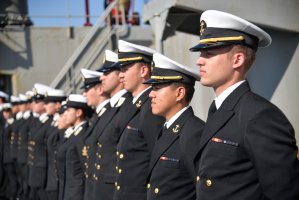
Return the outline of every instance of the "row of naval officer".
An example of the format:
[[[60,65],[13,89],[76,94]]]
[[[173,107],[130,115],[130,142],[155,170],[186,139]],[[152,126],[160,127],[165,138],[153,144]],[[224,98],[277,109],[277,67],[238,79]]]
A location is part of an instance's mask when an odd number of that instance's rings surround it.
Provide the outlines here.
[[[199,51],[200,55],[197,63],[200,67],[201,83],[214,89],[216,97],[210,109],[207,124],[195,116],[189,104],[193,96],[195,81],[199,80],[199,74],[196,68],[184,66],[146,47],[129,43],[124,41],[119,41],[118,54],[106,50],[105,64],[98,71],[82,70],[84,78],[84,97],[76,95],[77,99],[85,99],[85,105],[95,108],[96,112],[88,127],[82,127],[88,114],[86,107],[79,108],[86,111],[78,115],[74,111],[70,116],[79,118],[78,123],[72,122],[72,127],[63,133],[64,137],[59,139],[54,167],[57,171],[58,195],[60,199],[175,199],[297,199],[298,195],[298,150],[292,126],[280,110],[266,100],[251,92],[245,76],[253,61],[258,47],[265,47],[271,44],[271,36],[253,24],[230,14],[212,10],[202,13],[200,28],[201,38],[198,44],[190,51]],[[30,183],[38,199],[43,197],[44,188]],[[68,112],[69,108],[78,109],[78,104],[66,103]],[[54,197],[56,193],[45,192],[49,198]],[[31,141],[33,152],[36,145],[35,141]],[[280,181],[273,175],[278,174]],[[68,96],[71,103],[72,96]],[[33,164],[35,159],[31,156]]]
[[[150,97],[154,99],[161,86],[170,88],[174,91],[178,91],[178,98],[171,102],[164,97],[159,100],[164,100],[164,105],[179,104],[174,113],[184,108],[175,118],[185,112],[183,119],[179,118],[176,124],[168,123],[169,130],[174,130],[167,134],[172,137],[169,147],[173,145],[171,152],[177,154],[175,159],[180,159],[184,152],[176,152],[179,137],[185,123],[195,125],[194,136],[203,128],[203,122],[193,115],[192,107],[187,106],[193,97],[195,80],[199,79],[196,69],[190,69],[163,56],[146,47],[119,40],[119,54],[106,50],[103,66],[97,71],[82,69],[84,95],[76,94],[70,94],[65,102],[63,101],[66,97],[63,91],[54,89],[39,83],[35,84],[32,99],[35,105],[30,113],[34,124],[30,123],[26,126],[28,137],[28,159],[25,166],[29,173],[19,179],[17,174],[15,183],[7,184],[14,186],[15,190],[8,195],[9,198],[48,199],[146,199],[147,191],[153,191],[155,195],[169,192],[161,190],[159,185],[150,187],[148,175],[152,154],[157,147],[156,140],[162,136],[162,128],[168,115],[168,109],[161,111],[157,108],[157,116],[150,106],[159,105],[163,102],[151,103]],[[184,175],[188,179],[188,185],[195,188],[194,179],[185,166]],[[162,160],[169,162],[168,157],[158,156]],[[188,188],[185,194],[195,196],[195,190],[191,195]],[[92,116],[91,108],[94,108],[95,112]],[[153,59],[157,66],[152,66]],[[53,112],[58,111],[59,105],[61,105],[58,113]],[[185,126],[187,130],[192,127]],[[187,84],[189,89],[184,89]],[[86,122],[90,117],[90,123]],[[51,104],[53,109],[48,108]],[[174,175],[179,177],[180,173]]]

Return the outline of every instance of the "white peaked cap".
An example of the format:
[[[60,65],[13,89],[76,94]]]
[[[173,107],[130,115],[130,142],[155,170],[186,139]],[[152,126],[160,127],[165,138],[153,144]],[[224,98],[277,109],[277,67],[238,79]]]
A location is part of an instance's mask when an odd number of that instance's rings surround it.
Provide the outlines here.
[[[52,90],[54,89],[46,85],[39,83],[35,83],[33,87],[33,92],[37,93],[38,94],[44,95],[48,92],[46,91]]]
[[[0,91],[0,97],[7,99],[9,98],[9,95],[2,91]]]
[[[271,36],[263,30],[254,24],[246,20],[232,14],[216,10],[208,10],[203,12],[201,16],[200,29],[200,40],[198,44],[190,49],[192,51],[200,51],[201,49],[205,49],[219,47],[233,44],[246,46],[251,48],[256,51],[259,47],[266,47],[270,45],[272,41]]]
[[[47,96],[63,97],[66,97],[66,94],[64,90],[56,89],[52,89],[50,90],[49,90],[46,92]]]
[[[197,67],[192,67],[183,65],[159,53],[155,53],[153,56],[153,60],[155,64],[155,67],[177,71],[188,75],[192,77],[196,80],[200,80],[199,72],[199,68]]]
[[[81,69],[82,76],[86,79],[91,78],[97,78],[102,76],[104,74],[101,72],[95,71],[86,69],[82,68],[84,69]]]
[[[105,50],[105,61],[114,62],[112,63],[118,62],[118,54],[110,50]]]
[[[252,23],[234,15],[225,12],[214,10],[207,10],[209,11],[205,11],[202,15],[200,19],[205,21],[207,25],[207,27],[211,27],[229,29],[240,31],[255,36],[259,39],[259,46],[261,47],[265,47],[271,44],[272,39],[271,39],[270,35],[260,28]]]
[[[13,95],[11,96],[10,97],[10,102],[13,103],[17,103],[21,101],[19,97]]]
[[[86,103],[87,101],[86,97],[82,96],[84,95],[78,94],[71,94],[68,96],[67,103],[69,101],[82,103]]]
[[[28,97],[27,96],[23,94],[19,94],[19,97],[20,101],[24,102],[28,101]]]
[[[148,47],[131,43],[128,42],[123,40],[119,40],[118,43],[118,51],[120,52],[124,52],[131,53],[129,52],[135,53],[139,53],[147,55],[152,55],[158,51],[156,51]]]

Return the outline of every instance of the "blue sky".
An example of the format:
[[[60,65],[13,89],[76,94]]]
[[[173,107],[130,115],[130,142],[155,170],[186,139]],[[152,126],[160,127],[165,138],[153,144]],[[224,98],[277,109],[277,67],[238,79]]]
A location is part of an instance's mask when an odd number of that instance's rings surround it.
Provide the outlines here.
[[[56,27],[73,26],[82,26],[85,22],[84,13],[85,15],[85,0],[28,0],[28,7],[29,15],[35,26],[48,26],[53,27],[58,26]],[[91,23],[94,24],[96,20],[101,14],[103,11],[104,4],[104,0],[89,0],[89,9],[91,17]],[[141,16],[143,4],[149,0],[131,0],[131,4],[134,4],[134,11],[139,12]],[[74,16],[70,18],[66,16]]]

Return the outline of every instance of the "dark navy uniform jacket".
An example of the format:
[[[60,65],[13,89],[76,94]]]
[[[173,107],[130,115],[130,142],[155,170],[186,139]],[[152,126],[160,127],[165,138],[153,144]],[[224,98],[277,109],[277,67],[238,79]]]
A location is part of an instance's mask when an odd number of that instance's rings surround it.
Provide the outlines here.
[[[82,161],[81,156],[81,148],[77,145],[84,139],[84,134],[88,128],[88,123],[84,123],[79,127],[77,129],[69,138],[61,138],[60,143],[57,153],[57,165],[59,184],[58,194],[59,200],[82,200],[84,195],[84,170]]]
[[[30,131],[31,133],[29,141],[29,153],[28,157],[29,169],[29,185],[33,187],[39,188],[43,188],[44,189],[46,185],[47,171],[47,132],[49,129],[51,125],[52,120],[53,116],[48,116],[43,119],[43,121],[39,121],[35,128],[34,128]]]
[[[55,127],[51,127],[52,132],[49,136],[47,142],[47,150],[48,162],[47,178],[46,191],[58,191],[58,183],[57,164],[57,151],[59,147],[61,137],[63,137],[63,132],[64,134],[65,129],[58,129]]]
[[[84,175],[85,179],[84,198],[86,200],[92,200],[94,179],[93,169],[95,157],[95,152],[98,145],[96,138],[99,133],[98,129],[99,130],[106,126],[106,124],[108,124],[107,116],[111,107],[109,101],[99,112],[92,122],[89,128],[84,135],[85,135],[82,141],[84,141],[84,144],[81,149],[81,154],[82,158],[84,161]]]
[[[232,200],[249,199],[260,200],[264,199],[279,200],[292,200],[299,199],[299,161],[296,156],[298,150],[296,144],[293,128],[282,112],[275,106],[263,98],[251,92],[248,82],[244,82],[229,95],[224,101],[221,106],[208,120],[197,150],[200,155],[197,188],[197,200],[204,200],[228,199]]]
[[[30,132],[29,127],[32,126],[32,125],[34,118],[31,112],[26,112],[24,113],[22,121],[23,121],[18,133],[18,145],[17,162],[20,164],[27,164],[28,160],[28,146],[29,130]]]
[[[146,199],[146,189],[148,169],[152,150],[158,134],[165,121],[164,118],[153,115],[151,109],[151,101],[149,97],[150,89],[149,89],[143,93],[132,107],[129,112],[133,116],[126,126],[120,138],[117,148],[117,155],[116,178],[114,200],[141,200]]]
[[[116,150],[117,144],[121,135],[122,131],[125,127],[125,123],[122,122],[125,121],[131,116],[128,116],[128,109],[132,104],[132,98],[131,94],[127,92],[120,98],[114,107],[109,110],[109,115],[107,116],[108,124],[100,130],[98,130],[100,133],[96,139],[98,144],[97,146],[96,153],[92,156],[95,156],[95,162],[93,166],[94,182],[94,188],[95,188],[92,199],[99,199],[108,200],[113,199],[114,190],[114,186],[116,179],[116,169],[115,171],[116,163]]]
[[[191,107],[190,107],[182,113],[173,123],[170,127],[162,132],[158,138],[152,153],[149,170],[149,174],[148,178],[149,182],[147,186],[148,189],[147,194],[147,200],[194,200],[196,197],[194,169],[194,166],[188,167],[189,164],[187,155],[189,154],[188,149],[189,140],[195,143],[199,143],[204,126],[204,122],[195,116]]]

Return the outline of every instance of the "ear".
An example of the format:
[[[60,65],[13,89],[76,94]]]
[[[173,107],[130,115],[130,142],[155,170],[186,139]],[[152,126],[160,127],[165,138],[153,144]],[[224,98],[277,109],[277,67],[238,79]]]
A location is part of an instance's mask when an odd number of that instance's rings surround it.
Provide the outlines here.
[[[149,69],[150,70],[148,66],[143,64],[142,65],[140,71],[140,76],[143,78],[147,78],[147,75],[148,77],[150,73]]]
[[[241,52],[238,52],[234,54],[233,57],[233,61],[232,65],[233,63],[233,68],[236,69],[244,65],[245,59],[245,54]]]
[[[97,85],[96,88],[97,93],[101,96],[104,92],[103,90],[103,86],[100,84],[101,85]]]
[[[60,102],[56,102],[55,105],[55,109],[58,110],[60,109],[61,105],[61,103]]]
[[[184,98],[186,94],[186,89],[184,87],[180,86],[176,88],[176,101],[181,101],[183,98],[184,100]]]
[[[83,110],[81,109],[76,109],[76,110],[75,114],[77,118],[81,117],[83,114]]]

